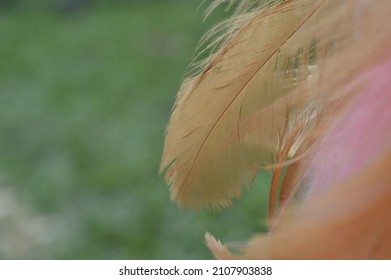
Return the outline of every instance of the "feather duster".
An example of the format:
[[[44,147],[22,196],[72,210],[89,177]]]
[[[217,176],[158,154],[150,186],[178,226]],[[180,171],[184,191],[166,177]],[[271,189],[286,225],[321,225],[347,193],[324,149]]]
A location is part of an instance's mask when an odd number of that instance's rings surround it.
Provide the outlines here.
[[[238,7],[232,18],[213,29],[207,36],[218,36],[208,46],[213,49],[218,48],[208,59],[196,65],[196,72],[184,81],[178,95],[167,130],[161,168],[171,189],[172,199],[184,207],[217,209],[229,205],[232,197],[239,197],[243,186],[251,187],[252,181],[260,169],[272,170],[269,205],[271,229],[268,235],[255,235],[241,250],[242,255],[232,255],[228,248],[206,233],[206,242],[217,258],[304,259],[335,259],[391,258],[391,242],[387,237],[391,235],[391,177],[387,171],[391,163],[391,26],[386,24],[391,8],[391,1],[384,0],[374,3],[368,0],[297,0],[229,2]],[[214,1],[212,9],[224,1]],[[288,169],[283,179],[282,173],[284,166]]]

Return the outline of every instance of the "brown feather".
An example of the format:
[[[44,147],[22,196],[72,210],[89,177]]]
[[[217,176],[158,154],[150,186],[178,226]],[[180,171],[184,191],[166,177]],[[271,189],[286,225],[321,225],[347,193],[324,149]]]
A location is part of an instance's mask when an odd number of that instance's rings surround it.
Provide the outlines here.
[[[280,4],[250,12],[241,18],[241,23],[234,26],[234,32],[231,37],[211,59],[200,74],[186,81],[179,92],[174,110],[168,127],[161,167],[161,171],[166,170],[165,179],[171,185],[172,197],[182,206],[219,208],[230,204],[230,198],[239,196],[243,185],[250,186],[251,180],[259,169],[285,159],[280,153],[290,150],[292,135],[297,133],[297,128],[306,124],[311,117],[309,108],[313,97],[309,95],[308,84],[311,55],[316,45],[316,64],[321,65],[335,39],[334,31],[338,22],[330,25],[328,29],[321,29],[323,15],[332,11],[335,5],[341,10],[349,9],[349,4],[342,4],[338,1],[304,0],[284,1]],[[334,50],[339,48],[334,44]]]
[[[320,197],[307,205],[304,213],[302,212],[294,223],[289,219],[281,221],[278,231],[271,236],[257,236],[250,240],[243,256],[235,256],[230,254],[227,248],[209,235],[207,239],[209,247],[217,257],[245,259],[391,259],[391,225],[388,221],[391,216],[391,174],[388,169],[391,164],[391,150],[373,164],[355,176],[337,184],[327,196]],[[336,206],[339,214],[335,216]],[[349,201],[345,200],[349,196]]]

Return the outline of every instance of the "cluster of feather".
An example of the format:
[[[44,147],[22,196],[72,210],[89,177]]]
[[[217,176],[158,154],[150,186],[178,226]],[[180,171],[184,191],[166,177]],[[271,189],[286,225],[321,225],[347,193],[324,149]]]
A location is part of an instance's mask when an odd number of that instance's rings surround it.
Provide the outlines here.
[[[243,187],[250,187],[259,169],[272,170],[273,177],[270,189],[270,233],[254,235],[236,256],[210,235],[206,233],[206,243],[218,259],[391,259],[391,26],[388,22],[391,12],[391,0],[245,0],[238,3],[232,0],[229,5],[237,7],[232,18],[213,29],[207,36],[215,38],[208,47],[214,50],[210,57],[196,65],[196,72],[184,81],[178,95],[167,130],[161,168],[171,189],[172,199],[183,207],[216,209],[229,206],[232,198],[240,196]],[[226,1],[219,0],[212,4],[211,9]]]

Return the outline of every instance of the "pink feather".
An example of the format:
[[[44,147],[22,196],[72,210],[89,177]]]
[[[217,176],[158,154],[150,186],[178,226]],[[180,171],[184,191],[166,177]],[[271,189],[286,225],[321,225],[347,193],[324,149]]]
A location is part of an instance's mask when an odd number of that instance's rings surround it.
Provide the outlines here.
[[[359,80],[366,79],[370,79],[366,87],[353,100],[344,113],[344,115],[324,137],[319,146],[315,154],[305,177],[309,178],[306,184],[310,185],[310,194],[312,195],[323,192],[328,189],[332,185],[353,175],[369,164],[391,147],[391,81],[390,77],[391,69],[391,56],[385,63],[378,66],[367,74],[366,77],[360,77]]]

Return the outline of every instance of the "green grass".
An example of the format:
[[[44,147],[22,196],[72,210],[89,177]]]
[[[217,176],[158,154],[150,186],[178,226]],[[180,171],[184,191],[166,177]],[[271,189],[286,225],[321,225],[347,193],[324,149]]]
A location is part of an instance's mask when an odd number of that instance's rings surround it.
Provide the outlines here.
[[[0,14],[0,183],[11,195],[17,205],[8,218],[0,218],[0,258],[101,259],[195,259],[212,258],[203,241],[204,232],[208,231],[225,241],[241,240],[262,229],[259,222],[266,212],[265,186],[260,187],[261,181],[269,180],[266,175],[256,182],[256,187],[250,196],[245,190],[244,198],[233,208],[214,215],[206,211],[197,212],[180,210],[169,199],[169,191],[157,173],[164,139],[164,133],[176,92],[199,38],[221,14],[201,24],[202,11],[197,11],[199,1],[160,2],[152,4],[97,8],[73,15],[68,15],[22,9]],[[27,244],[9,249],[2,248],[8,239],[16,244]]]

